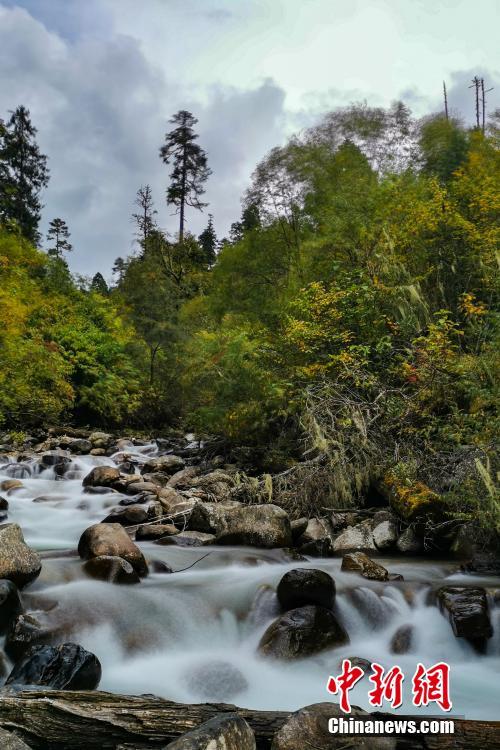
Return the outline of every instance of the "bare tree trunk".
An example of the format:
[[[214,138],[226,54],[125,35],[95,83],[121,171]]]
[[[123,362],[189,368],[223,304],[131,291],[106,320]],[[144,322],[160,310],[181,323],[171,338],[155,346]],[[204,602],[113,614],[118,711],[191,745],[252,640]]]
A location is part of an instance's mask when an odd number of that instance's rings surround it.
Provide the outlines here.
[[[447,121],[449,117],[447,94],[446,84],[444,80],[443,82],[444,103],[445,109],[445,115]]]

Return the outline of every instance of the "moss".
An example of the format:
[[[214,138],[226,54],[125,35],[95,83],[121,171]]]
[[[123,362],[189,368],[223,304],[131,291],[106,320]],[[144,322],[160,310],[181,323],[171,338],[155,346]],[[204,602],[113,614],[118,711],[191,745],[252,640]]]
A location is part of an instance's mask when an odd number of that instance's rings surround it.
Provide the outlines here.
[[[432,490],[424,482],[404,480],[396,476],[394,472],[388,471],[384,477],[383,483],[386,489],[391,507],[401,518],[407,521],[412,521],[420,517],[431,516],[435,519],[442,519],[446,513],[446,505],[441,496]]]

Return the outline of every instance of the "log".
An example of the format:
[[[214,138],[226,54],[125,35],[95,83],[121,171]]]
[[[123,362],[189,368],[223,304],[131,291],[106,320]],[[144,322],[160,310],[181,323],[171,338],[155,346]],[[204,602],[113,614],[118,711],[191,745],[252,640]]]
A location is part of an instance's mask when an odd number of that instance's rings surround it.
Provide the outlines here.
[[[26,690],[0,694],[0,728],[16,733],[35,750],[115,750],[119,746],[132,750],[150,750],[163,747],[177,737],[220,713],[236,711],[249,723],[255,733],[259,750],[269,750],[274,733],[283,725],[289,714],[285,712],[255,711],[224,704],[179,704],[153,696],[126,696],[97,691],[79,692],[75,691]],[[500,750],[500,722],[460,720],[455,719],[455,735],[431,735],[413,738],[408,736],[398,741],[398,746],[407,750],[433,750],[481,748],[485,750]],[[443,714],[442,718],[452,718]]]

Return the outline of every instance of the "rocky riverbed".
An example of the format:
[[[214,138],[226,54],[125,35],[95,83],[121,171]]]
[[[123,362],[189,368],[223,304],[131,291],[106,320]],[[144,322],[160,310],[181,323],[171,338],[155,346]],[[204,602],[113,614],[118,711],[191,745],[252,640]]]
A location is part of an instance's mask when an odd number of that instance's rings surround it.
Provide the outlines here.
[[[152,441],[116,437],[103,432],[55,433],[15,450],[9,443],[0,448],[0,670],[7,692],[26,684],[66,690],[102,689],[118,693],[152,693],[181,703],[230,702],[252,709],[292,711],[327,700],[326,683],[346,656],[362,665],[376,660],[387,668],[398,663],[410,676],[419,661],[428,666],[445,659],[450,665],[454,713],[475,719],[497,719],[500,699],[500,576],[493,557],[474,561],[430,557],[417,527],[402,524],[389,506],[355,511],[327,513],[320,518],[295,518],[273,502],[264,484],[251,480],[221,457],[210,455],[192,435]],[[355,686],[350,703],[369,709],[366,678]],[[232,732],[243,732],[235,747],[243,749],[244,726],[230,722]],[[415,711],[407,696],[402,711]]]

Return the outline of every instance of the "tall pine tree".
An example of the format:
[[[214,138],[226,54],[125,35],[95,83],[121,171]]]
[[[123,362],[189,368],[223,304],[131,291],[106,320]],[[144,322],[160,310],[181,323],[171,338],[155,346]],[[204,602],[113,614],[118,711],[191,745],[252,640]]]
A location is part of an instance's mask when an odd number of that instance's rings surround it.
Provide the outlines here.
[[[15,222],[24,236],[33,243],[38,244],[41,238],[38,228],[42,206],[39,197],[41,190],[48,185],[49,175],[47,164],[47,157],[41,153],[36,142],[36,129],[31,123],[29,110],[20,105],[11,115],[10,120],[0,128],[0,219],[7,224]]]
[[[198,136],[193,129],[198,121],[190,112],[181,109],[169,122],[177,127],[165,135],[165,143],[160,149],[160,156],[166,165],[172,164],[173,168],[170,174],[171,182],[167,190],[167,204],[175,206],[179,216],[179,243],[183,243],[185,227],[185,210],[187,205],[201,211],[207,204],[199,200],[205,191],[204,184],[212,172],[207,165],[207,157],[203,149],[195,142]]]
[[[132,214],[132,220],[136,222],[137,232],[136,236],[144,252],[146,248],[148,239],[156,226],[155,216],[157,212],[154,208],[154,204],[151,187],[148,185],[140,187],[136,195],[135,205],[139,208],[138,212]]]
[[[59,218],[55,218],[50,222],[47,236],[47,240],[52,243],[52,247],[48,248],[47,251],[48,255],[59,258],[62,258],[63,252],[69,252],[72,250],[72,246],[69,241],[70,234],[66,222]]]
[[[218,243],[213,221],[213,215],[209,213],[208,223],[205,229],[199,236],[198,241],[202,251],[203,259],[207,266],[210,267],[215,263]]]

